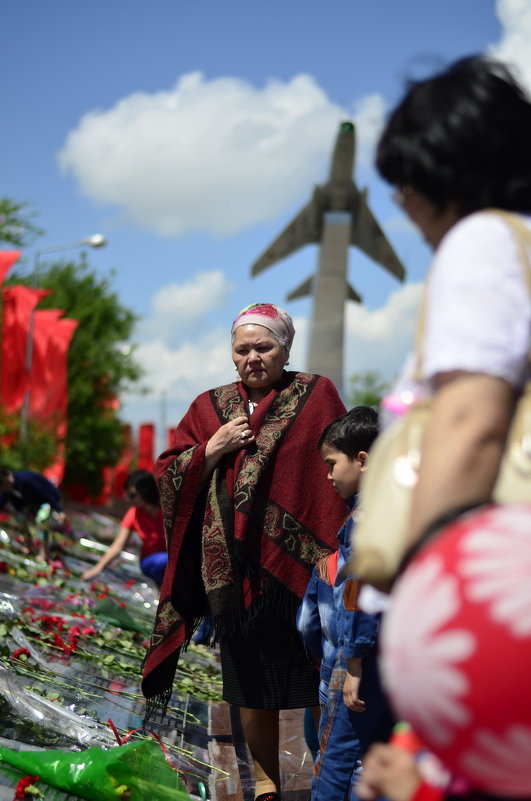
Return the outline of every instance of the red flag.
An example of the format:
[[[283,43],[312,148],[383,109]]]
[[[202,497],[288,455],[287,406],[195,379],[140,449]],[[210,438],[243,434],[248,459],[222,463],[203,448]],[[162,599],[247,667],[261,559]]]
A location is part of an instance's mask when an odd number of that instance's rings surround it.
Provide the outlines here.
[[[55,381],[54,366],[49,364],[49,348],[54,337],[58,321],[64,311],[55,309],[38,310],[34,313],[33,326],[33,341],[30,377],[30,397],[29,410],[30,418],[43,417],[42,412],[45,406],[52,385]]]
[[[150,471],[153,471],[154,465],[154,437],[155,429],[154,424],[142,424],[139,426],[138,445],[138,468]]]
[[[77,320],[66,318],[57,319],[53,332],[53,336],[49,339],[46,359],[47,393],[42,409],[43,416],[48,417],[59,413],[62,417],[66,417],[68,402],[68,353],[72,338],[79,324]]]
[[[61,442],[57,454],[55,463],[44,471],[45,475],[56,484],[60,484],[63,478],[65,465],[64,452],[64,443],[67,433],[68,377],[67,367],[68,363],[68,352],[72,338],[79,323],[77,320],[62,318],[57,321],[47,349],[47,367],[52,378],[48,385],[48,390],[40,414],[44,419],[53,418],[56,422],[56,433]]]
[[[3,301],[2,342],[2,355],[0,373],[0,391],[2,403],[8,413],[18,410],[22,405],[28,385],[28,378],[26,366],[26,358],[27,342],[32,313],[39,300],[50,293],[48,290],[40,290],[20,285],[2,289]]]
[[[124,436],[124,447],[122,454],[118,463],[114,469],[113,486],[113,495],[117,498],[124,498],[125,484],[128,475],[131,471],[132,453],[132,432],[130,424],[124,424],[122,428]]]
[[[21,252],[20,250],[14,250],[12,251],[0,251],[0,284],[2,284],[7,273],[13,264],[20,258]]]
[[[173,448],[174,439],[176,428],[175,426],[171,427],[168,427],[167,432],[167,448],[169,449]]]

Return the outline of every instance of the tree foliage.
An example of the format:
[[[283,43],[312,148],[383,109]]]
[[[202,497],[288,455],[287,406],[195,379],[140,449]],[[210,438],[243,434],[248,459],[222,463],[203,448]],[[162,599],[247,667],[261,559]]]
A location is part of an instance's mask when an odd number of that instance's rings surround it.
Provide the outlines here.
[[[40,472],[53,463],[57,452],[58,439],[54,432],[45,425],[38,423],[29,422],[26,435],[22,440],[20,436],[21,421],[18,414],[9,414],[0,409],[0,464],[14,470],[24,469],[29,467]]]
[[[348,402],[350,408],[357,405],[365,405],[377,408],[380,404],[382,398],[387,392],[389,388],[389,382],[385,381],[378,371],[372,370],[351,375],[349,383]]]
[[[136,317],[132,311],[122,306],[108,279],[99,277],[89,266],[83,255],[79,262],[69,261],[54,262],[43,266],[39,272],[39,288],[51,289],[51,294],[39,302],[39,308],[61,308],[65,315],[80,321],[70,346],[68,364],[69,403],[68,408],[68,431],[65,446],[66,467],[65,472],[65,483],[85,486],[94,497],[100,491],[102,467],[116,465],[123,448],[123,429],[116,407],[119,394],[139,379],[141,371],[130,349],[124,347],[132,332]],[[8,283],[28,283],[29,279],[15,273]]]
[[[0,197],[0,241],[18,248],[27,246],[43,233],[41,229],[36,226],[33,221],[36,213],[28,202],[16,202],[6,197]]]

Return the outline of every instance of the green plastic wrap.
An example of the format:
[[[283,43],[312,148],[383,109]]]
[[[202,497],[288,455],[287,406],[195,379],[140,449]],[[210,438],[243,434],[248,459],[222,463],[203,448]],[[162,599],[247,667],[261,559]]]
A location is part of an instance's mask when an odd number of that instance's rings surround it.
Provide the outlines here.
[[[177,772],[171,767],[158,744],[151,739],[119,746],[108,750],[95,747],[77,753],[51,749],[40,751],[16,751],[0,746],[0,760],[27,774],[37,776],[48,784],[63,791],[91,801],[155,801],[190,801],[190,797],[183,785]]]
[[[151,633],[151,628],[148,629],[145,625],[134,620],[125,607],[122,607],[115,599],[110,596],[104,598],[99,600],[94,608],[93,612],[96,617],[100,619],[105,620],[112,625],[128,630],[143,633]]]

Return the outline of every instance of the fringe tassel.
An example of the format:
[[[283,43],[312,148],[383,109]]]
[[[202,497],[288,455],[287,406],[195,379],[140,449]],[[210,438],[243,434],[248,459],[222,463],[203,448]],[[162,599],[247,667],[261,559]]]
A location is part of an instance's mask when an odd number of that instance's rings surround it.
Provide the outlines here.
[[[156,695],[151,698],[146,699],[146,710],[142,725],[145,727],[154,715],[158,713],[163,717],[166,714],[168,705],[172,694],[172,688],[169,688]]]

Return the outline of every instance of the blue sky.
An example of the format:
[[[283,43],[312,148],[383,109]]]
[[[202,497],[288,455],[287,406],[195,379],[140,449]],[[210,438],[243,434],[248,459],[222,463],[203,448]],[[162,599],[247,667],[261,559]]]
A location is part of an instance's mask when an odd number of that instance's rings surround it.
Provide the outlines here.
[[[294,318],[297,333],[291,365],[304,370],[310,301],[283,302],[287,293],[315,268],[316,247],[307,247],[253,280],[248,268],[324,178],[339,120],[355,119],[360,141],[355,180],[369,187],[369,203],[408,269],[408,282],[403,287],[353,249],[350,254],[350,280],[364,298],[364,307],[348,306],[345,376],[373,367],[389,377],[397,372],[409,342],[419,290],[429,259],[429,251],[390,200],[390,189],[377,178],[371,166],[372,148],[387,112],[400,96],[406,76],[425,74],[454,58],[489,49],[516,64],[530,84],[531,0],[356,0],[243,2],[236,0],[185,3],[178,0],[94,0],[90,2],[19,0],[3,5],[0,38],[3,119],[0,128],[0,195],[34,203],[44,235],[34,247],[43,248],[70,243],[97,231],[107,235],[108,247],[87,253],[91,264],[101,275],[110,275],[121,300],[142,318],[133,338],[152,393],[123,398],[122,417],[131,422],[175,423],[198,392],[232,379],[229,344],[229,325],[241,306],[262,299],[284,305]],[[32,248],[24,255],[31,266]]]

